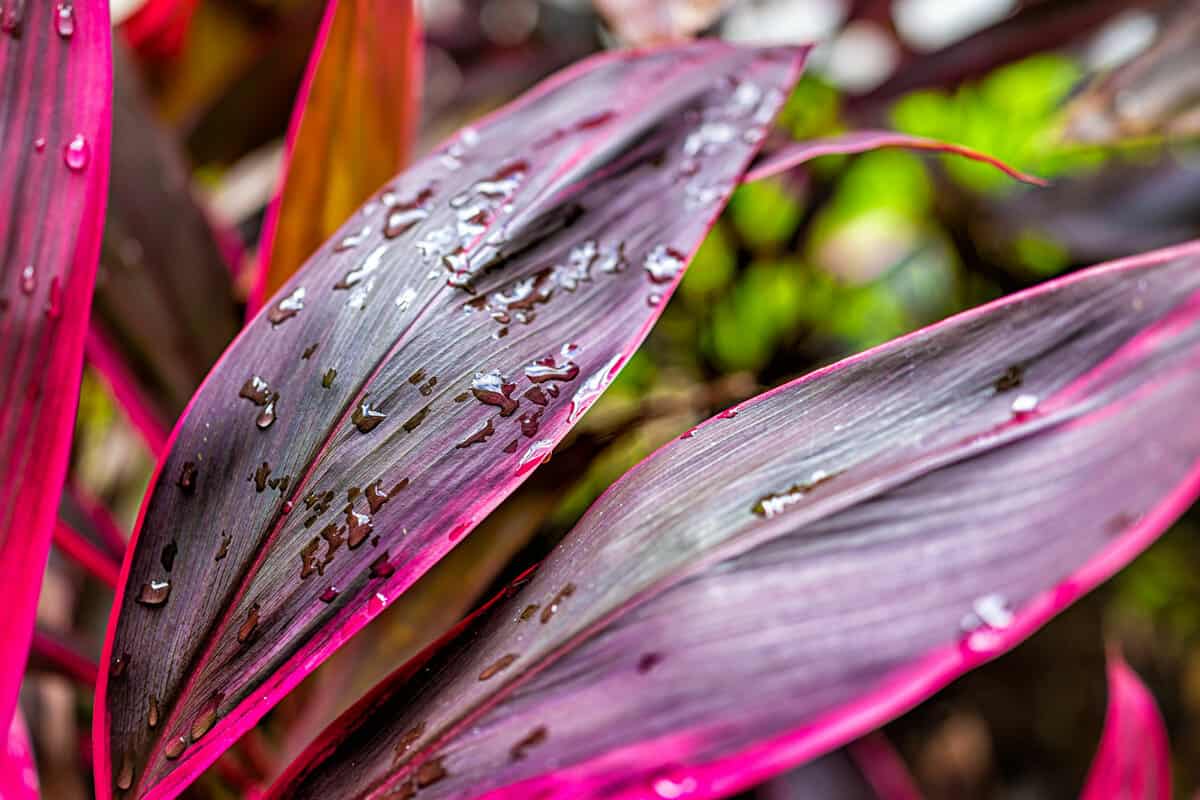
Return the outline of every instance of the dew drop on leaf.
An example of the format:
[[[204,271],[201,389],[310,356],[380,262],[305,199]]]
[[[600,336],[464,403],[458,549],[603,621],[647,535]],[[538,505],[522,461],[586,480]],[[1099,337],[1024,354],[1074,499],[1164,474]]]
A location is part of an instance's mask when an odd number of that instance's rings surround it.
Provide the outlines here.
[[[546,741],[548,737],[548,729],[544,726],[538,726],[511,747],[510,752],[510,759],[513,761],[519,761],[526,757],[527,751]]]
[[[290,294],[282,299],[268,310],[267,317],[272,326],[277,326],[295,316],[303,309],[306,292],[305,287],[298,287]]]
[[[161,606],[166,603],[170,593],[171,587],[170,581],[164,580],[150,580],[142,585],[141,589],[137,598],[138,602],[145,606],[156,607]]]
[[[488,680],[511,665],[517,658],[517,654],[510,653],[503,656],[481,671],[478,677],[479,682]]]
[[[36,287],[36,274],[34,266],[31,264],[23,268],[21,275],[20,286],[22,292],[27,295],[32,295]]]
[[[34,146],[35,152],[40,154],[44,152],[46,148],[46,139],[43,137],[37,137],[34,141]]]
[[[134,767],[131,759],[128,754],[123,755],[120,768],[116,777],[116,784],[119,789],[123,790],[127,790],[132,787],[134,775]]]
[[[239,397],[246,399],[259,406],[265,406],[270,398],[270,392],[268,383],[258,375],[252,375],[243,385],[239,392]]]
[[[516,388],[516,384],[508,381],[502,377],[498,370],[493,370],[488,372],[476,372],[471,387],[472,394],[482,403],[499,407],[501,416],[507,417],[513,414],[518,406],[518,402],[510,396]]]
[[[47,317],[52,320],[57,320],[62,316],[63,304],[62,287],[60,278],[56,276],[51,279],[45,310]]]
[[[55,19],[55,29],[59,36],[64,39],[70,39],[73,35],[75,31],[75,19],[73,5],[69,0],[63,0],[57,4]]]
[[[657,283],[668,283],[675,279],[683,270],[685,258],[682,254],[672,248],[662,245],[658,245],[651,250],[644,262],[644,267],[651,281]]]
[[[180,757],[186,748],[188,742],[186,736],[178,736],[170,739],[166,744],[164,748],[164,756],[169,760],[174,760]]]
[[[90,161],[90,146],[83,134],[76,134],[64,148],[64,161],[69,169],[76,172],[80,172],[87,168]]]
[[[532,382],[536,384],[552,380],[565,382],[575,380],[579,373],[578,365],[568,360],[559,366],[553,357],[546,357],[534,362],[525,368],[526,377]]]
[[[1027,415],[1033,413],[1038,407],[1039,401],[1038,396],[1031,394],[1019,394],[1012,402],[1011,409],[1013,414],[1019,416]]]
[[[201,738],[212,728],[216,721],[218,707],[223,695],[217,693],[201,709],[193,720],[190,730],[191,741],[196,742]]]
[[[368,401],[364,398],[352,413],[352,422],[360,433],[367,433],[374,429],[387,416],[371,406]]]

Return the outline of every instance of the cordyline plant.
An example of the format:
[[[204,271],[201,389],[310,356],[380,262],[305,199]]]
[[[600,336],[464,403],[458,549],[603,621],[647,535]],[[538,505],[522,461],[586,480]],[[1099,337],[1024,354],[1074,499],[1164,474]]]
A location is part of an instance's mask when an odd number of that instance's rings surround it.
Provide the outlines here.
[[[8,577],[0,708],[10,729],[2,796],[36,796],[37,782],[16,701],[50,539],[117,587],[107,638],[96,683],[93,753],[97,797],[176,797],[304,678],[453,549],[548,458],[644,340],[733,190],[824,155],[898,146],[958,153],[1037,182],[966,148],[876,130],[799,143],[770,139],[771,124],[804,67],[806,47],[746,48],[709,40],[598,55],[566,70],[457,134],[390,180],[412,148],[420,36],[410,5],[330,0],[289,134],[287,180],[271,210],[249,320],[185,405],[137,383],[114,343],[156,335],[114,296],[88,328],[108,182],[112,59],[106,3],[2,1],[0,48],[3,405],[0,464],[6,498],[0,531]],[[266,792],[278,798],[710,798],[755,788],[760,797],[917,797],[913,781],[877,729],[963,673],[1010,649],[1140,552],[1194,501],[1200,485],[1200,242],[1101,265],[993,302],[825,368],[728,409],[664,446],[611,486],[551,554],[430,648],[398,669],[326,729]],[[85,347],[161,455],[118,577],[109,566],[121,540],[81,541],[57,516]],[[1107,728],[1083,797],[1170,797],[1166,738],[1151,696],[1114,651]],[[113,217],[131,229],[146,224],[120,187],[118,142],[111,199]],[[105,518],[72,490],[61,512]],[[118,91],[117,125],[141,101]],[[219,249],[207,246],[194,270],[219,260]]]

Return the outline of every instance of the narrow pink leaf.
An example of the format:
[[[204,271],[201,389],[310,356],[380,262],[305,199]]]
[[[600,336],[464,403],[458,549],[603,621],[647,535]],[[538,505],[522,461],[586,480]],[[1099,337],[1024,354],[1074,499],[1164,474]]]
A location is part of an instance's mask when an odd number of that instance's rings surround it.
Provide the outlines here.
[[[68,557],[101,582],[114,589],[118,586],[120,564],[98,547],[60,518],[56,523],[53,535],[54,544]]]
[[[3,761],[0,765],[0,796],[7,800],[36,800],[39,795],[38,777],[28,730],[22,714],[18,709],[11,719]]]
[[[41,629],[36,629],[33,636],[30,658],[30,669],[56,672],[72,679],[90,689],[97,685],[98,667],[94,661],[81,653],[73,643],[57,635]]]
[[[68,477],[60,507],[60,517],[77,529],[86,531],[91,539],[97,544],[117,562],[123,560],[128,534],[124,532],[111,513],[100,501]]]
[[[820,156],[859,153],[876,149],[893,147],[933,151],[956,155],[989,164],[1015,179],[1035,185],[1043,186],[1047,183],[1042,179],[1017,170],[997,159],[967,147],[935,140],[893,132],[864,130],[852,132],[831,137],[791,143],[761,156],[746,174],[745,181],[750,182],[776,176]]]
[[[1118,652],[1110,650],[1108,668],[1109,699],[1104,731],[1097,753],[1091,767],[1081,800],[1168,800],[1172,797],[1170,759],[1170,752],[1165,725],[1152,695]]]
[[[744,49],[710,41],[654,51],[600,55],[561,74],[451,140],[372,197],[251,322],[214,368],[181,419],[143,507],[102,663],[95,731],[97,793],[105,799],[128,778],[128,797],[173,797],[328,655],[422,575],[538,466],[605,388],[646,334],[749,162],[802,65],[804,48]],[[146,725],[152,702],[161,710],[157,726]]]
[[[5,726],[12,719],[23,666],[32,634],[37,597],[55,523],[59,494],[65,477],[80,380],[83,346],[100,239],[108,169],[111,74],[108,5],[101,0],[78,0],[73,3],[5,2],[0,21],[0,234],[0,486],[5,494],[0,505],[0,559],[6,566],[6,603],[0,626],[0,719]]]
[[[271,791],[275,798],[365,797],[419,789],[420,798],[715,798],[734,793],[855,739],[920,702],[959,675],[1007,651],[1140,552],[1197,498],[1200,480],[1200,246],[1198,242],[1087,270],[981,307],[809,375],[724,412],[666,445],[614,484],[529,580],[473,620],[454,643],[397,672],[326,731]]]

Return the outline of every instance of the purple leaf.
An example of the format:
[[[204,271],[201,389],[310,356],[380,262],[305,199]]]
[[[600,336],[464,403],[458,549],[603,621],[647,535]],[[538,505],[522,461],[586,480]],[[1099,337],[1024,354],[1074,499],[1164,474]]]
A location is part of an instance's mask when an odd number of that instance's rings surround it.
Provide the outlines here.
[[[452,645],[399,671],[329,729],[272,789],[275,798],[356,797],[420,789],[420,798],[614,798],[726,796],[852,740],[918,703],[957,676],[1011,648],[1143,549],[1195,499],[1200,483],[1200,242],[1096,268],[984,306],[811,374],[720,414],[656,452],[611,487],[531,578],[472,621]]]
[[[940,152],[961,156],[992,165],[1011,177],[1034,185],[1045,186],[1046,182],[1040,178],[1016,170],[999,160],[967,147],[931,139],[888,131],[862,130],[821,139],[789,143],[769,153],[764,153],[746,173],[745,181],[752,182],[780,174],[818,157],[830,155],[860,153],[876,149],[896,147]]]
[[[1109,653],[1108,674],[1109,698],[1104,731],[1098,751],[1091,767],[1081,800],[1108,800],[1112,798],[1126,798],[1130,800],[1168,800],[1172,795],[1169,745],[1163,721],[1152,695],[1120,655],[1114,651]]]
[[[111,76],[108,4],[99,0],[71,2],[5,2],[0,9],[0,222],[0,427],[0,485],[4,492],[0,515],[0,559],[5,565],[5,607],[0,629],[0,724],[9,725],[32,632],[38,593],[55,524],[58,496],[65,477],[80,380],[83,348],[100,239],[108,169]]]
[[[921,800],[922,796],[901,758],[881,732],[875,731],[839,750],[819,758],[766,783],[756,794],[762,800]]]
[[[804,48],[753,50],[704,41],[668,50],[602,55],[559,75],[450,141],[374,196],[263,309],[220,360],[181,419],[143,508],[102,662],[95,741],[98,795],[127,786],[126,796],[174,796],[331,652],[396,598],[522,481],[601,393],[645,335],[751,158],[802,65]],[[151,704],[160,710],[156,726],[146,724]],[[174,547],[169,568],[161,554]]]
[[[36,800],[39,795],[38,777],[28,730],[19,708],[10,722],[4,757],[0,762],[0,796],[8,800]]]

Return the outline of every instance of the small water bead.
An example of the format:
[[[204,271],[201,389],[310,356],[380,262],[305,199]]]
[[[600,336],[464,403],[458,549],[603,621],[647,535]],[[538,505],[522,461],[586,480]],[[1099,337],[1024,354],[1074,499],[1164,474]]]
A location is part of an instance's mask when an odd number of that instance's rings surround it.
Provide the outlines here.
[[[117,773],[115,781],[118,788],[124,791],[132,787],[134,776],[134,767],[131,758],[127,754],[122,757],[121,765]]]
[[[75,31],[75,19],[73,5],[69,0],[64,0],[57,5],[55,20],[55,29],[59,36],[64,39],[70,39],[73,35]]]
[[[336,586],[331,585],[325,589],[319,597],[319,600],[324,603],[329,604],[335,601],[338,597],[340,593]]]
[[[31,264],[23,268],[21,275],[20,284],[21,291],[27,295],[32,295],[36,288],[36,274],[34,266]]]
[[[86,169],[90,161],[90,146],[83,134],[76,134],[64,148],[64,161],[69,169],[76,172]]]
[[[264,462],[256,469],[253,475],[253,479],[257,492],[262,493],[267,486],[269,476],[271,472],[271,468],[267,462]]]
[[[1019,394],[1012,402],[1011,409],[1013,414],[1019,416],[1027,415],[1033,413],[1037,409],[1039,402],[1037,395],[1027,394]]]
[[[510,397],[516,388],[516,384],[508,381],[496,369],[488,372],[476,372],[471,387],[472,394],[482,403],[499,407],[501,416],[507,417],[512,415],[518,407],[518,402]]]
[[[568,360],[561,365],[556,363],[555,359],[551,356],[540,359],[525,367],[525,375],[533,383],[538,384],[553,380],[554,381],[568,382],[576,379],[579,373],[579,367],[575,362]]]
[[[258,627],[260,618],[260,606],[255,602],[248,611],[246,618],[238,629],[237,636],[237,642],[244,644],[254,637]]]
[[[51,279],[45,309],[46,316],[52,320],[57,320],[62,316],[63,306],[63,296],[61,280],[57,275]]]
[[[383,256],[388,249],[388,245],[380,245],[369,254],[359,266],[350,270],[332,287],[336,290],[344,290],[352,288],[373,274],[381,265]]]
[[[567,598],[573,595],[576,589],[574,583],[567,583],[551,600],[544,608],[540,616],[540,620],[542,624],[549,623],[558,610],[561,603]]]
[[[200,710],[193,720],[190,730],[190,737],[192,742],[196,742],[206,734],[212,728],[216,721],[218,708],[223,695],[217,692]]]
[[[647,255],[643,265],[651,280],[656,283],[668,283],[674,280],[683,270],[685,265],[685,256],[681,253],[664,245],[658,245]]]
[[[268,383],[258,375],[252,375],[243,385],[239,391],[239,397],[246,399],[258,406],[264,406],[269,402],[271,395]]]
[[[314,342],[303,351],[301,357],[302,360],[308,360],[315,353],[319,346],[319,342]]]
[[[194,493],[197,481],[197,469],[194,462],[188,461],[182,465],[180,477],[177,482],[178,487],[183,491],[188,494]]]
[[[169,760],[174,760],[179,758],[186,748],[188,743],[186,736],[178,736],[170,739],[164,747],[164,756]]]
[[[267,317],[272,326],[277,326],[295,316],[303,309],[306,292],[305,287],[298,287],[291,293],[282,299],[268,310]]]
[[[652,788],[656,796],[665,800],[675,800],[679,798],[684,798],[695,793],[699,787],[695,778],[688,776],[657,777],[652,783]]]
[[[415,777],[415,783],[418,788],[426,788],[436,783],[445,778],[448,774],[443,763],[443,758],[438,757],[424,763],[417,770]]]
[[[514,761],[520,761],[526,757],[527,751],[545,742],[548,737],[548,729],[543,725],[535,728],[529,733],[510,748],[510,760]]]
[[[275,393],[261,410],[256,419],[256,426],[261,430],[265,430],[271,427],[276,419],[276,404],[279,398],[278,393]]]
[[[230,544],[231,544],[232,538],[229,534],[224,534],[214,559],[216,561],[220,561],[227,555]]]
[[[152,695],[148,701],[147,722],[147,726],[152,729],[157,727],[159,720],[159,704],[157,698]]]
[[[342,238],[333,248],[333,252],[343,252],[355,248],[369,237],[371,230],[370,226],[365,226],[357,232],[350,234]]]
[[[11,0],[4,2],[0,2],[0,30],[19,40],[22,32],[24,0]]]
[[[980,597],[973,602],[971,611],[962,618],[960,626],[964,632],[970,633],[986,627],[995,630],[1004,630],[1012,624],[1014,618],[1013,613],[1005,597],[997,593],[992,593]]]
[[[517,654],[510,653],[503,656],[482,670],[477,679],[482,682],[488,680],[511,665],[517,658]]]
[[[651,292],[646,299],[647,305],[652,308],[658,307],[662,301],[662,294],[655,292]]]
[[[823,470],[816,470],[808,480],[803,482],[794,484],[783,492],[769,494],[762,497],[753,505],[751,510],[755,515],[768,519],[775,517],[801,501],[805,496],[816,488],[835,478],[837,473],[831,474]]]
[[[734,140],[737,134],[737,129],[729,123],[718,121],[710,121],[702,124],[699,128],[688,135],[684,143],[684,154],[689,157],[715,153],[720,147]]]
[[[323,375],[321,381],[322,387],[327,389],[331,387],[336,377],[337,373],[337,369],[329,368]]]
[[[137,600],[140,604],[150,607],[158,607],[164,605],[170,596],[171,584],[169,580],[151,580],[142,585]]]
[[[397,205],[389,208],[384,226],[384,236],[389,239],[397,237],[405,233],[421,222],[428,218],[430,212],[421,205],[422,200],[419,198],[411,203],[402,205]]]
[[[47,143],[45,137],[37,137],[34,141],[34,148],[36,153],[42,153],[45,151]]]
[[[389,562],[389,555],[386,551],[371,563],[369,573],[371,578],[378,579],[384,579],[392,576],[395,571],[395,567]]]
[[[352,550],[356,549],[367,540],[373,531],[373,527],[370,516],[356,511],[351,507],[347,507],[345,511],[346,515],[346,540],[348,548]],[[330,555],[336,546],[331,543]]]
[[[405,288],[397,297],[395,301],[396,307],[402,312],[408,310],[411,306],[416,297],[416,292],[411,288]]]
[[[1003,392],[1012,390],[1022,385],[1024,374],[1024,368],[1018,364],[1013,364],[1006,368],[1005,372],[993,383],[994,387],[997,392]]]
[[[623,361],[623,355],[617,354],[602,368],[588,377],[572,397],[570,410],[568,416],[568,422],[573,423],[577,421],[614,379]],[[557,387],[547,386],[547,391],[553,398],[557,396]]]
[[[523,395],[526,399],[535,404],[541,406],[546,406],[548,403],[548,399],[544,391],[539,386],[534,386],[527,390]]]
[[[519,444],[519,440],[513,439],[503,448],[503,452],[507,454],[511,454],[515,453],[518,448]]]
[[[364,398],[355,409],[352,413],[352,422],[358,431],[365,434],[373,430],[387,416],[370,405],[368,401]]]
[[[494,427],[491,419],[488,419],[483,427],[456,445],[456,449],[464,449],[472,445],[486,442],[487,439],[494,434]]]

